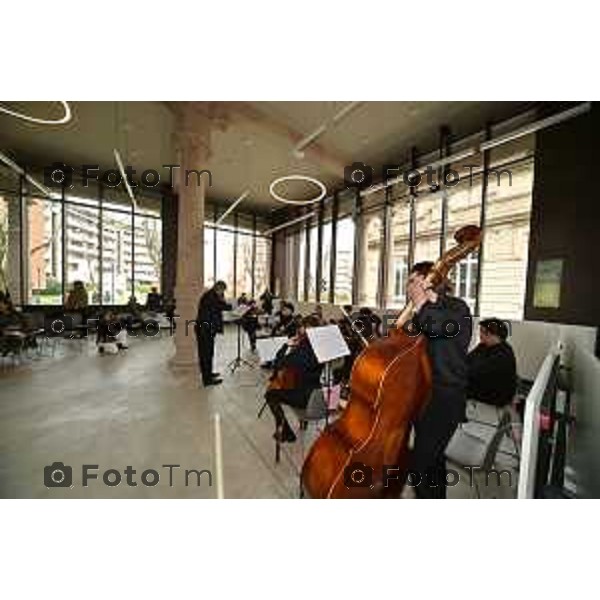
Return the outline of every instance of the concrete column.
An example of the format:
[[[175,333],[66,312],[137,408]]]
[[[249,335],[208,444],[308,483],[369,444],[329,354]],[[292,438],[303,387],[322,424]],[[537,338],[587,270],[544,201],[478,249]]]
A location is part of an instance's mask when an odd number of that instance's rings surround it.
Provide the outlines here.
[[[182,166],[175,171],[178,200],[178,232],[176,282],[175,289],[177,324],[175,335],[175,354],[171,361],[171,367],[179,373],[191,375],[197,372],[196,338],[192,321],[196,318],[198,300],[204,287],[203,279],[204,273],[203,238],[205,193],[207,184],[207,175],[203,174],[198,185],[198,176],[191,172],[186,178],[186,172],[193,170],[201,171],[207,167],[210,150],[210,140],[211,124],[206,103],[173,103],[175,115],[175,139],[178,158],[177,163]]]

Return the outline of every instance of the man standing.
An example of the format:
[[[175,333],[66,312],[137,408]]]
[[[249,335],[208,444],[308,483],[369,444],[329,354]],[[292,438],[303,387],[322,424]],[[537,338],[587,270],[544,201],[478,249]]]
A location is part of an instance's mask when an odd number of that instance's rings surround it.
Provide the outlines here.
[[[414,427],[414,445],[409,470],[416,475],[415,490],[416,498],[446,498],[446,475],[445,450],[458,425],[464,418],[466,402],[467,374],[467,352],[471,337],[472,326],[470,310],[463,300],[447,295],[448,284],[444,283],[433,290],[425,280],[434,265],[430,261],[414,264],[408,282],[408,295],[415,307],[415,316],[413,321],[428,339],[428,351],[432,368],[432,394],[429,402]]]
[[[196,321],[197,346],[200,370],[204,386],[217,385],[223,382],[218,373],[213,372],[213,365],[215,338],[217,334],[223,333],[223,322],[222,311],[232,309],[231,305],[227,304],[224,298],[224,294],[227,286],[224,281],[217,281],[212,288],[202,295],[199,302]]]

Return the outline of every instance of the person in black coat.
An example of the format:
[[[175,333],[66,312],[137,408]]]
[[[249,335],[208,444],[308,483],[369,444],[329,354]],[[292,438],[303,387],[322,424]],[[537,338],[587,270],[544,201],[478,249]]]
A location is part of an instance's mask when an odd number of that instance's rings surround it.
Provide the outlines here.
[[[223,299],[227,287],[224,281],[217,281],[212,288],[202,295],[199,302],[196,321],[196,330],[199,364],[202,380],[204,386],[216,385],[222,383],[218,373],[213,372],[213,365],[215,338],[217,334],[223,333],[223,319],[222,312],[233,308]]]
[[[285,416],[282,404],[286,404],[293,407],[304,409],[307,405],[313,390],[319,388],[322,368],[318,361],[306,334],[306,329],[319,325],[318,319],[313,315],[303,318],[295,338],[284,344],[277,354],[274,363],[274,371],[272,379],[277,377],[278,373],[282,370],[288,369],[294,372],[294,378],[301,383],[293,389],[268,389],[265,395],[265,399],[275,419],[276,429],[274,436],[282,442],[292,442],[296,441],[296,436]]]
[[[240,304],[238,299],[238,306],[246,309],[240,320],[240,325],[247,334],[252,352],[256,351],[257,332],[259,328],[258,316],[259,310],[255,300],[246,301],[246,304]]]
[[[259,298],[262,304],[261,308],[265,314],[271,315],[273,310],[273,301],[274,297],[271,293],[268,287]]]
[[[465,414],[468,372],[467,367],[467,354],[472,332],[471,314],[467,304],[463,300],[446,294],[449,285],[445,282],[433,290],[425,279],[433,267],[433,263],[426,261],[414,265],[408,280],[408,295],[415,307],[415,316],[413,322],[428,339],[427,347],[432,369],[432,391],[430,400],[414,425],[414,442],[409,471],[415,476],[414,489],[417,498],[446,498],[446,474],[445,451],[447,445]]]
[[[516,361],[512,347],[507,343],[508,333],[508,327],[502,320],[495,318],[481,320],[479,324],[480,343],[468,354],[468,397],[478,401],[497,406],[505,406],[511,403],[515,396],[517,385]]]

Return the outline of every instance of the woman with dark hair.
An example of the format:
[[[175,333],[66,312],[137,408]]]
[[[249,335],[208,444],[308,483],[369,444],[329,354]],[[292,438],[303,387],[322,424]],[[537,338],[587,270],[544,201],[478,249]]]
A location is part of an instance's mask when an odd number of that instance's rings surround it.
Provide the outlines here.
[[[271,337],[284,336],[290,338],[295,336],[297,331],[297,323],[294,317],[294,305],[288,302],[283,302],[280,310],[276,315],[277,321],[271,330]]]

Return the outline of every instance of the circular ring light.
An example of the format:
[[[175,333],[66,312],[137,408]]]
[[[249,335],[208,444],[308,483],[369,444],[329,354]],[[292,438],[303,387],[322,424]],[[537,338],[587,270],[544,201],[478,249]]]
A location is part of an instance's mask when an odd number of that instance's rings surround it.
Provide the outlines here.
[[[326,187],[322,182],[314,178],[302,175],[296,174],[278,178],[271,183],[269,189],[271,195],[278,201],[286,204],[299,205],[306,205],[313,204],[323,199],[326,195]],[[274,190],[275,186],[285,181],[291,181],[293,180],[298,180],[310,182],[320,188],[320,193],[314,198],[307,200],[296,201],[285,198],[277,194]]]
[[[68,123],[72,117],[72,113],[69,105],[67,101],[59,101],[63,106],[65,114],[61,119],[53,120],[41,119],[11,110],[0,105],[0,111],[20,119],[37,124],[48,125],[59,125]]]

